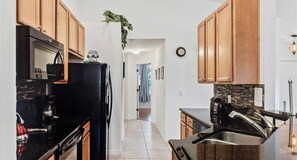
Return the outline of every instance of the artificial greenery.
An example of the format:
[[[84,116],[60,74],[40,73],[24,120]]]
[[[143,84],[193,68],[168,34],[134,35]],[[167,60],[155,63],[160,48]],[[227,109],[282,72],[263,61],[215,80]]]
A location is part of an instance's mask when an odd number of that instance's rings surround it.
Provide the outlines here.
[[[126,47],[127,41],[128,30],[132,31],[133,29],[131,22],[130,24],[129,22],[124,16],[116,14],[108,10],[107,10],[102,14],[105,16],[105,20],[102,21],[104,22],[108,22],[106,23],[113,22],[121,22],[121,26],[122,42],[122,48],[124,49]]]

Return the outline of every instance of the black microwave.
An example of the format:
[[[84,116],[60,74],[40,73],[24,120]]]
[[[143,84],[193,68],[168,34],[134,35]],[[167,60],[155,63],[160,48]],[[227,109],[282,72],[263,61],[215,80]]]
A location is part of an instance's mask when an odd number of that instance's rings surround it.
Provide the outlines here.
[[[49,73],[48,66],[54,64],[55,57],[59,54],[60,59],[58,59],[57,65],[63,66],[63,61],[64,49],[64,45],[55,40],[51,38],[39,31],[29,26],[16,26],[16,62],[17,78],[17,82],[21,82],[36,81],[38,80],[43,81],[55,81],[63,79],[61,73],[55,77],[55,75]],[[60,72],[64,72],[64,69],[62,68]]]

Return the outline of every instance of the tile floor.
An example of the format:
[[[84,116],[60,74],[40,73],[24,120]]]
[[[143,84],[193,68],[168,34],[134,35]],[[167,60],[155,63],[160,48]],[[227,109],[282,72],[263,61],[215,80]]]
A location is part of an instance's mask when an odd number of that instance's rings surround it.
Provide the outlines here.
[[[146,121],[138,120],[130,120],[125,122],[125,138],[123,155],[115,156],[110,156],[110,160],[171,160],[171,150],[169,144],[165,141],[164,141],[160,135],[158,130],[155,125],[150,122]]]

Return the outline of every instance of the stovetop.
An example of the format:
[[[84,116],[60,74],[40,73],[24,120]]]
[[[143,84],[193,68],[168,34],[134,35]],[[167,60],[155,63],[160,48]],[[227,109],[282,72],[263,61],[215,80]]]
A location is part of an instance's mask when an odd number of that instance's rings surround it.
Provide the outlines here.
[[[48,130],[47,132],[38,132],[28,133],[29,138],[28,139],[25,143],[18,143],[18,146],[22,148],[20,152],[20,153],[17,154],[17,158],[20,159],[39,159],[43,157],[45,158],[52,154],[65,140],[77,130],[86,122],[89,120],[89,117],[61,117],[58,119],[53,121],[47,122],[37,122],[29,124],[25,123],[25,127],[28,128],[44,128]]]

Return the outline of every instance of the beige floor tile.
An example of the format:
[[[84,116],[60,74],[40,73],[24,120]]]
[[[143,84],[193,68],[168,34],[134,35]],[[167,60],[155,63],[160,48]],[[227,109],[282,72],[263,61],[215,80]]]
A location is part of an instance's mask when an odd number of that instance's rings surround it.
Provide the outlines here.
[[[130,159],[128,158],[133,159],[137,159],[135,158],[139,159],[144,158],[145,160],[145,158],[147,159],[148,157],[147,150],[125,150],[124,157],[124,159]]]
[[[147,149],[159,149],[168,150],[168,149],[165,143],[163,142],[146,142],[146,145]]]
[[[125,140],[125,142],[144,142],[145,141],[144,137],[126,137]]]
[[[164,142],[164,140],[162,138],[158,137],[159,138],[153,137],[145,137],[144,140],[145,138],[145,142]]]
[[[139,132],[141,132],[142,134],[143,130],[142,128],[126,128],[126,133]]]
[[[170,152],[172,152],[172,149],[168,142],[166,142],[166,145]]]
[[[148,159],[140,159],[136,158],[138,159],[123,159],[126,160],[150,160]]]
[[[164,158],[168,159],[166,158],[171,158],[171,153],[167,150],[148,150],[147,149],[149,158]]]
[[[139,137],[137,138],[142,137],[144,137],[143,133],[136,132],[128,133],[130,132],[126,133],[126,137],[129,138],[127,137],[132,138],[134,138]]]
[[[146,149],[146,146],[144,142],[126,142],[125,145],[125,149],[138,149],[136,150],[142,149]]]
[[[143,135],[148,137],[157,136],[161,137],[159,133],[149,132],[144,132]]]
[[[123,159],[123,155],[109,155],[109,159]]]

